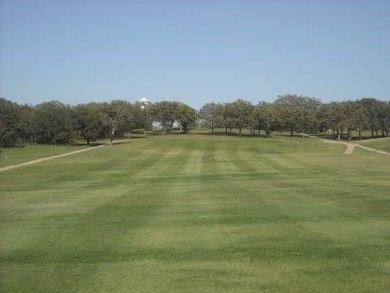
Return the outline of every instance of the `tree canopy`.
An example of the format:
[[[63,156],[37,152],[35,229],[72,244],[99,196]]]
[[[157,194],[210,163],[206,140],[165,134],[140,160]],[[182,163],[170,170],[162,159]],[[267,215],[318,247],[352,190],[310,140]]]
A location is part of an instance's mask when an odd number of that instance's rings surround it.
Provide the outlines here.
[[[323,103],[318,98],[295,95],[283,95],[278,97],[272,102],[261,101],[255,105],[243,98],[227,103],[208,103],[202,106],[199,111],[182,102],[166,100],[145,105],[138,102],[131,102],[124,100],[116,100],[109,102],[80,104],[73,106],[67,105],[55,100],[35,105],[20,105],[4,98],[0,98],[0,146],[7,147],[25,143],[65,144],[71,142],[78,138],[84,139],[88,144],[99,139],[108,139],[112,142],[114,138],[119,138],[138,130],[148,131],[152,129],[152,125],[160,124],[163,135],[178,125],[184,134],[188,132],[190,128],[198,124],[209,128],[213,135],[216,128],[224,128],[227,134],[228,130],[237,129],[240,136],[243,128],[249,128],[252,135],[259,134],[263,130],[268,137],[272,131],[287,131],[292,135],[296,133],[307,133],[330,132],[336,137],[350,137],[352,131],[357,131],[360,139],[363,131],[369,131],[372,137],[377,136],[388,136],[390,125],[390,102],[371,98],[364,98],[359,100]]]

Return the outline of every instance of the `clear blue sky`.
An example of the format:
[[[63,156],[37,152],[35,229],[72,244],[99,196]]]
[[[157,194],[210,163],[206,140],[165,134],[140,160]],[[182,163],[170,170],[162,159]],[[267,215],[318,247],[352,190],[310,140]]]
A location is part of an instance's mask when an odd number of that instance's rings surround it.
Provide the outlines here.
[[[0,95],[15,102],[35,104],[54,99],[71,105],[93,101],[108,101],[118,98],[134,101],[146,96],[153,101],[168,99],[181,101],[197,108],[207,102],[228,102],[241,97],[254,103],[261,100],[272,101],[278,95],[291,93],[316,97],[325,102],[372,97],[384,100],[390,100],[390,0],[367,0],[277,1],[245,0],[142,0],[0,0]]]

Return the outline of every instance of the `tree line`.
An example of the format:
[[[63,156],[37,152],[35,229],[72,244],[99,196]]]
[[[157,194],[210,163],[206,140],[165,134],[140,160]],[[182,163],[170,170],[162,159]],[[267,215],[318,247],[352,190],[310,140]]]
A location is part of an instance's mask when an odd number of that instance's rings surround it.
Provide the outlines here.
[[[94,102],[72,106],[56,101],[45,102],[35,106],[25,104],[21,105],[4,98],[0,98],[0,147],[7,147],[30,143],[53,144],[68,144],[79,138],[83,139],[88,143],[103,139],[108,139],[112,142],[114,138],[119,138],[129,133],[140,130],[146,132],[152,130],[154,126],[158,125],[163,135],[172,129],[178,124],[183,133],[187,133],[190,128],[199,125],[208,127],[211,133],[215,133],[216,129],[222,129],[227,134],[236,129],[241,137],[243,128],[250,130],[250,134],[254,136],[260,135],[262,130],[267,137],[274,131],[288,131],[292,136],[296,133],[330,133],[335,137],[351,137],[351,132],[356,131],[361,139],[363,131],[370,131],[370,136],[389,136],[390,122],[390,101],[383,101],[373,98],[365,98],[353,101],[323,103],[317,98],[295,95],[283,95],[278,97],[272,102],[261,102],[254,104],[244,99],[240,99],[227,103],[206,103],[198,111],[186,104],[176,101],[164,101],[152,103],[134,102],[119,100],[98,103]]]

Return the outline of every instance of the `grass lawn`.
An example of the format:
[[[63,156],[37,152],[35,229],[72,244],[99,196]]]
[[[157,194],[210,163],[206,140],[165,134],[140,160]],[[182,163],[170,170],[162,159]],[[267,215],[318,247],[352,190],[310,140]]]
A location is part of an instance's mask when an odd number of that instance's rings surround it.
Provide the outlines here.
[[[40,145],[30,145],[21,147],[5,148],[0,148],[0,168],[38,159],[61,154],[78,150],[88,147],[87,145],[68,146],[60,145],[56,146],[52,145]]]
[[[345,146],[322,143],[318,140],[297,137],[243,138],[194,134],[190,135],[156,136],[128,142],[0,173],[0,292],[387,292],[390,287],[390,157],[356,148],[352,155],[343,155]]]
[[[388,152],[390,152],[390,137],[383,137],[385,138],[380,138],[369,140],[358,141],[357,143],[362,145],[365,146]]]

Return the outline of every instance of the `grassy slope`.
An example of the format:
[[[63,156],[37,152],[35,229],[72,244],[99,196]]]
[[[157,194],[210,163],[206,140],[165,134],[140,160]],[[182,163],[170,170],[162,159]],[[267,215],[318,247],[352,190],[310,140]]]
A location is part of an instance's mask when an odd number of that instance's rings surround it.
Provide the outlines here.
[[[369,140],[367,140],[356,142],[359,144],[369,147],[384,151],[389,152],[390,152],[390,137],[384,137],[386,138],[381,138]]]
[[[155,137],[101,149],[0,174],[1,266],[1,291],[8,292],[127,292],[252,292],[382,292],[389,288],[390,259],[389,246],[389,203],[390,173],[388,157],[358,149],[350,156],[343,155],[344,146],[322,144],[316,140],[280,137],[263,139],[193,136]]]

